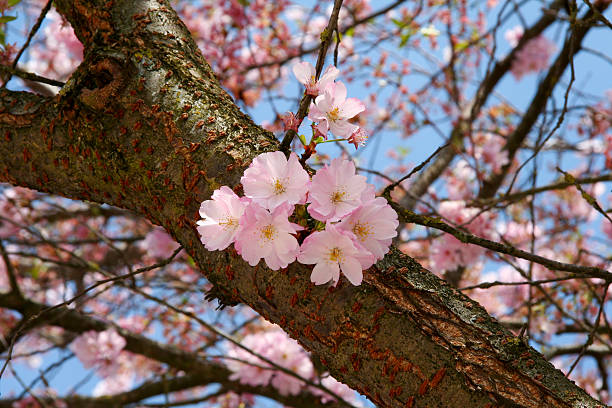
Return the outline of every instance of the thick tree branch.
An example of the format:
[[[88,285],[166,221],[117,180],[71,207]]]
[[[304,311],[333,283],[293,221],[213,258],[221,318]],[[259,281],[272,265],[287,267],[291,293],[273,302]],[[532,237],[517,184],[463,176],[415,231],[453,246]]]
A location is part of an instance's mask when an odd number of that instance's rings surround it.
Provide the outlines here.
[[[478,199],[474,201],[473,205],[478,206],[494,206],[499,203],[503,203],[506,205],[519,201],[543,192],[555,190],[562,190],[574,185],[575,184],[567,181],[561,181],[556,183],[515,192],[510,194],[503,195],[495,199],[491,198],[487,199]],[[574,181],[580,185],[592,184],[601,182],[612,181],[612,174],[608,173],[603,175],[579,178]]]
[[[480,113],[492,92],[499,82],[510,70],[516,54],[532,39],[539,35],[557,20],[556,13],[563,6],[564,0],[555,0],[539,20],[526,30],[515,48],[501,60],[495,63],[494,67],[490,70],[480,84],[473,99],[466,107],[461,117],[457,121],[451,132],[448,146],[441,151],[432,164],[424,170],[410,187],[412,197],[420,197],[424,195],[429,187],[434,183],[451,163],[458,153],[462,151],[464,138],[470,134],[472,125]],[[417,203],[411,196],[405,196],[400,203],[403,207],[412,210]]]
[[[508,156],[508,163],[502,166],[501,171],[492,175],[489,179],[485,180],[478,194],[478,198],[485,199],[493,197],[499,188],[511,168],[514,157],[523,144],[538,118],[547,106],[547,102],[558,82],[576,54],[580,51],[582,42],[591,28],[595,26],[595,22],[593,9],[589,9],[584,17],[572,23],[571,32],[557,58],[550,68],[545,78],[541,81],[535,94],[527,110],[514,131],[508,138],[504,148]],[[595,4],[599,12],[603,12],[610,4],[606,1],[600,1]]]
[[[169,379],[162,384],[158,382],[146,383],[134,390],[110,397],[96,398],[88,398],[82,397],[65,399],[69,406],[80,407],[119,407],[125,404],[138,401],[161,393],[215,383],[225,385],[230,389],[240,392],[251,393],[268,397],[293,407],[331,407],[337,404],[322,404],[319,398],[305,392],[297,396],[291,397],[282,396],[272,387],[249,387],[229,379],[231,372],[223,365],[198,358],[193,354],[169,345],[163,344],[88,316],[76,310],[63,306],[52,308],[14,294],[0,294],[0,307],[17,311],[23,315],[27,328],[43,325],[50,325],[60,327],[70,332],[79,334],[90,330],[103,331],[112,327],[126,339],[125,350],[164,363],[173,368],[188,373],[185,377]]]
[[[556,261],[507,245],[476,236],[468,232],[455,228],[436,217],[432,217],[424,216],[402,208],[397,203],[388,200],[392,207],[397,211],[400,218],[403,222],[413,223],[443,231],[453,236],[462,242],[477,245],[490,250],[530,261],[544,266],[553,271],[558,271],[569,272],[587,277],[592,277],[602,279],[606,281],[612,281],[612,273],[597,267],[571,264]]]
[[[201,244],[195,227],[200,203],[221,185],[234,186],[238,192],[240,176],[253,158],[261,152],[279,149],[277,141],[243,114],[221,88],[185,28],[167,2],[160,0],[135,2],[115,1],[109,9],[107,1],[57,0],[58,9],[71,21],[87,49],[84,63],[70,79],[57,99],[47,100],[27,94],[6,92],[0,94],[0,180],[74,198],[102,202],[132,210],[163,226],[180,242],[224,298],[244,303],[283,328],[320,359],[335,377],[370,397],[380,407],[429,406],[500,406],[543,407],[602,406],[566,378],[534,350],[530,349],[494,320],[476,303],[452,289],[408,257],[394,250],[382,261],[364,273],[364,283],[356,288],[343,281],[335,288],[313,286],[309,281],[310,269],[297,263],[282,271],[271,271],[263,266],[249,267],[231,248],[223,252],[208,252]],[[179,363],[189,366],[194,360],[191,355]]]

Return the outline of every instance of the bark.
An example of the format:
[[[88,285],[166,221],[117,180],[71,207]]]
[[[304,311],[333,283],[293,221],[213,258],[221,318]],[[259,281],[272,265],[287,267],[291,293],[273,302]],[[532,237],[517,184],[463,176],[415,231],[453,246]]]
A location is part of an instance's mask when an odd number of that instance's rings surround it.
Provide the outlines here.
[[[252,123],[223,91],[187,31],[166,1],[90,0],[56,0],[56,7],[69,20],[86,48],[85,60],[57,97],[50,99],[25,93],[3,90],[0,94],[0,180],[72,198],[106,203],[133,211],[166,228],[189,252],[224,302],[243,302],[284,329],[307,349],[314,353],[335,377],[368,396],[380,407],[603,407],[566,378],[547,361],[491,318],[482,307],[441,281],[410,258],[393,249],[387,257],[364,273],[364,283],[357,288],[343,281],[334,289],[309,283],[310,269],[297,263],[282,271],[271,271],[261,264],[252,268],[231,249],[221,252],[206,252],[194,227],[200,202],[209,197],[214,189],[226,184],[240,191],[239,178],[256,154],[277,149],[279,145],[271,134]]]

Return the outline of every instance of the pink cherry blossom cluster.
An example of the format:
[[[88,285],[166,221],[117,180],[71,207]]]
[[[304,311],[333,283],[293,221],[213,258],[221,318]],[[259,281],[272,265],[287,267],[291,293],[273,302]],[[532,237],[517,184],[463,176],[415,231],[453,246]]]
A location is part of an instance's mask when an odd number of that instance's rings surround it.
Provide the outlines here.
[[[314,129],[317,136],[326,139],[329,131],[337,137],[344,138],[356,147],[364,145],[367,138],[366,132],[357,125],[349,122],[354,117],[365,110],[365,104],[356,98],[347,98],[347,89],[343,82],[334,82],[340,71],[334,66],[329,66],[318,81],[316,78],[316,70],[309,62],[301,62],[293,65],[293,72],[299,82],[306,86],[306,94],[316,98],[309,108],[308,118],[315,123]]]
[[[94,396],[113,394],[129,390],[133,385],[137,377],[146,378],[152,373],[158,372],[160,367],[158,363],[143,356],[124,351],[126,340],[112,328],[104,331],[88,331],[80,335],[70,344],[69,348],[81,362],[85,368],[95,368],[98,375],[102,377],[92,392]],[[138,319],[124,319],[123,325],[134,331],[134,322],[138,323]]]
[[[256,266],[263,257],[269,268],[275,270],[285,267],[296,260],[304,264],[315,264],[310,280],[316,284],[338,283],[341,271],[354,286],[362,282],[362,271],[384,256],[397,233],[398,221],[397,215],[384,198],[375,198],[374,187],[366,182],[366,177],[357,175],[354,163],[338,157],[317,172],[311,179],[293,152],[288,160],[282,152],[271,152],[262,154],[255,158],[241,179],[245,197],[239,197],[226,185],[214,191],[211,200],[204,201],[199,209],[202,220],[198,221],[198,229],[202,242],[208,250],[223,250],[233,243],[236,250],[251,266]],[[293,216],[295,205],[307,206],[307,212],[317,223],[317,227],[299,244],[296,234],[306,228],[288,220]],[[294,220],[306,225],[308,220],[296,214]]]
[[[443,271],[449,271],[461,266],[469,266],[479,261],[485,250],[481,247],[463,243],[450,234],[444,234],[433,242],[431,249],[431,261],[432,265],[436,270]],[[495,218],[489,213],[480,214],[479,208],[467,207],[465,201],[445,201],[440,204],[438,210],[440,215],[454,224],[463,227],[475,235],[489,239],[494,238],[495,227],[493,222]]]
[[[485,170],[489,170],[495,173],[500,173],[503,166],[509,163],[507,151],[502,148],[505,146],[506,140],[502,137],[489,132],[478,132],[471,139],[472,144],[467,149],[470,155],[471,155],[477,160],[479,164],[484,164]]]
[[[269,384],[278,390],[282,396],[297,395],[304,390],[306,384],[298,378],[287,374],[271,366],[266,362],[255,356],[254,353],[266,358],[279,366],[290,370],[303,379],[316,382],[316,373],[309,356],[299,344],[275,325],[272,330],[246,335],[240,343],[250,351],[248,351],[233,344],[228,345],[227,366],[233,373],[229,378],[243,384],[253,386],[265,386]],[[326,376],[320,381],[323,386],[344,400],[357,403],[354,392],[348,387],[330,376]],[[320,396],[324,404],[333,401],[333,397],[319,388],[311,387],[310,391],[314,394]]]
[[[556,50],[556,45],[541,34],[526,43],[522,49],[517,52],[511,68],[511,72],[518,81],[525,75],[532,72],[538,72],[547,68],[549,60],[552,55]],[[506,39],[512,47],[516,47],[523,34],[523,27],[517,26],[509,30],[505,34]]]
[[[47,16],[49,23],[44,29],[45,38],[44,43],[35,43],[29,50],[29,59],[25,65],[25,69],[41,75],[61,80],[65,80],[76,68],[82,60],[83,52],[83,46],[77,38],[71,26],[54,10],[50,10]]]
[[[283,395],[298,395],[305,384],[297,378],[275,369],[249,352],[232,344],[227,354],[228,358],[227,366],[234,373],[230,376],[230,380],[237,380],[244,384],[255,386],[264,386],[271,384]],[[314,373],[314,368],[308,356],[295,340],[288,338],[286,334],[280,330],[274,330],[261,333],[246,335],[241,344],[253,352],[262,356],[282,367],[289,369],[303,378],[310,379]],[[247,364],[242,362],[252,363]]]
[[[114,371],[112,369],[118,356],[126,344],[126,340],[113,329],[98,332],[93,330],[84,333],[75,339],[70,345],[70,349],[82,363],[85,368],[97,367],[102,372]]]

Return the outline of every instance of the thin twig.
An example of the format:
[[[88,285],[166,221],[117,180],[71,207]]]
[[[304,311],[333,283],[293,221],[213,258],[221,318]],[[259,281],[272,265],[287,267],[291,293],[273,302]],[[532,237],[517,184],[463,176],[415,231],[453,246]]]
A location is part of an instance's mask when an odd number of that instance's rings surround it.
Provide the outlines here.
[[[6,66],[0,65],[0,72],[4,74],[9,74],[9,80],[11,76],[14,75],[25,80],[30,81],[37,82],[59,87],[63,87],[66,83],[59,81],[40,76],[36,74],[20,70],[21,69],[13,68]]]
[[[437,148],[425,161],[424,161],[414,168],[405,176],[396,181],[385,188],[382,194],[383,196],[388,194],[396,187],[401,183],[410,178],[414,174],[419,171],[430,162],[430,160],[434,158],[438,153],[449,145],[449,142]]]
[[[25,51],[29,46],[32,39],[40,27],[52,5],[52,0],[48,0],[46,4],[43,8],[37,20],[34,25],[30,31],[25,43],[21,48],[14,60],[11,66],[12,72],[10,72],[8,77],[2,85],[3,89],[7,85],[15,71],[19,60]]]
[[[315,68],[315,79],[318,80],[323,70],[323,68],[328,49],[334,37],[334,33],[337,29],[338,17],[343,0],[335,0],[333,9],[327,26],[321,34],[321,42],[318,56]],[[297,124],[301,123],[306,116],[312,97],[305,91],[300,103],[296,116]],[[280,145],[280,150],[288,153],[292,141],[297,134],[297,130],[289,129],[286,133]]]
[[[556,261],[497,242],[476,236],[470,233],[454,228],[438,218],[424,216],[405,209],[400,206],[387,196],[385,196],[390,204],[397,212],[402,222],[410,223],[409,222],[443,231],[449,233],[462,242],[477,245],[490,250],[534,262],[540,264],[553,271],[564,271],[602,279],[606,281],[612,281],[612,273],[597,267],[576,265]]]

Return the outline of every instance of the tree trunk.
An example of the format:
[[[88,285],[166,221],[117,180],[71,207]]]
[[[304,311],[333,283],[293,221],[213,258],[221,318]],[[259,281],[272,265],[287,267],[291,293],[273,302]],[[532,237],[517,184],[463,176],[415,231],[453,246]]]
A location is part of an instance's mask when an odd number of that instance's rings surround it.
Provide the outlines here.
[[[534,351],[489,316],[483,308],[421,267],[418,263],[394,249],[381,261],[364,273],[364,283],[357,288],[343,281],[335,288],[311,285],[309,268],[296,263],[282,271],[271,271],[261,264],[252,268],[231,249],[221,252],[206,251],[194,227],[200,203],[222,185],[238,187],[243,171],[257,154],[279,148],[276,139],[245,116],[221,87],[184,26],[166,1],[87,0],[56,0],[56,7],[70,21],[85,47],[85,60],[56,98],[49,99],[27,93],[3,90],[0,94],[0,180],[71,198],[106,203],[133,211],[166,228],[182,244],[215,288],[215,293],[226,302],[242,302],[281,327],[319,358],[335,377],[364,394],[381,407],[588,407],[601,406]]]

